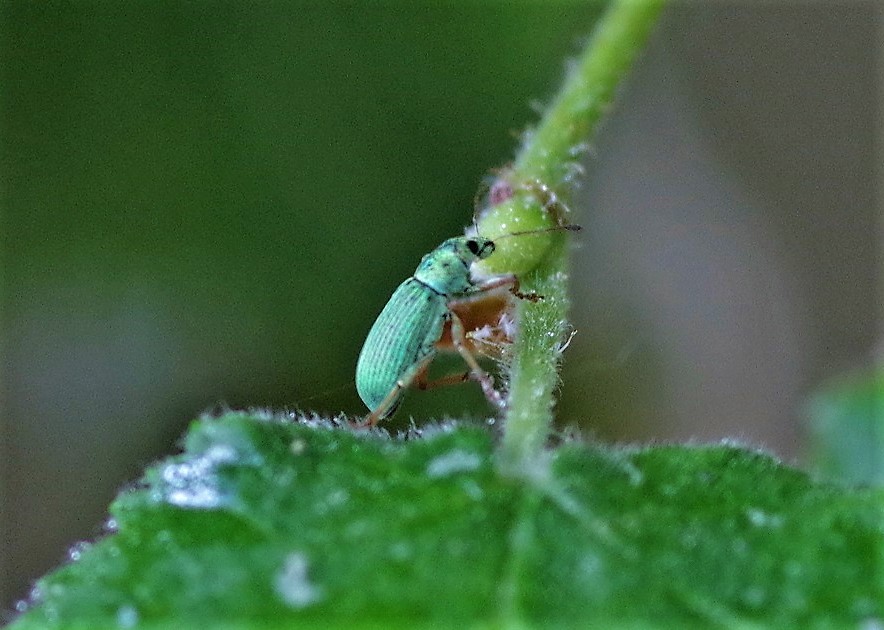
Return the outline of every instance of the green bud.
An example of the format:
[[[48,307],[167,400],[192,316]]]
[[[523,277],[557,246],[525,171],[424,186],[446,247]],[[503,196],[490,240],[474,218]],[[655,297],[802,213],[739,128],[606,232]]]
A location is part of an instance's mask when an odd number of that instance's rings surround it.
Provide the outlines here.
[[[494,241],[495,251],[491,256],[474,264],[480,271],[490,274],[505,274],[509,273],[520,275],[531,271],[541,262],[555,239],[562,236],[555,232],[543,231],[532,234],[522,233],[537,230],[546,230],[556,227],[556,223],[552,216],[532,194],[516,194],[515,196],[498,205],[483,211],[477,222],[478,234]]]

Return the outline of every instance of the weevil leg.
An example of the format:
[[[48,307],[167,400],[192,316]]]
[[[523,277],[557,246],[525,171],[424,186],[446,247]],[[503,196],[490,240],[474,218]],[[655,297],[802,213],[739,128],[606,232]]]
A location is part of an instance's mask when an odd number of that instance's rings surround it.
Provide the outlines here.
[[[493,379],[489,374],[482,369],[475,358],[469,351],[466,346],[465,339],[465,331],[462,323],[459,317],[453,312],[450,313],[451,320],[452,340],[455,347],[470,368],[472,376],[480,385],[486,397],[492,404],[501,409],[506,405],[501,393],[494,389]]]
[[[375,426],[379,420],[383,419],[389,414],[391,409],[396,403],[403,390],[408,387],[425,372],[434,355],[431,354],[416,363],[403,374],[396,382],[393,388],[371,413],[366,416],[361,423],[354,424],[354,428],[371,428]]]
[[[519,299],[537,303],[545,297],[534,292],[526,293],[520,292],[520,284],[517,277],[513,276],[512,275],[513,281],[509,289],[510,293]]]
[[[543,299],[543,296],[533,292],[529,293],[523,293],[519,291],[520,285],[518,278],[512,274],[508,274],[491,279],[479,285],[478,286],[478,292],[485,292],[509,285],[509,292],[516,297],[520,299],[536,302]]]
[[[511,291],[518,290],[519,284],[518,278],[512,274],[503,275],[488,279],[477,286],[477,292],[485,292],[493,290],[500,287],[509,286]]]
[[[415,379],[415,383],[419,390],[426,390],[449,385],[459,384],[469,380],[472,373],[468,371],[463,373],[458,373],[452,374],[429,381],[427,379],[425,371]]]

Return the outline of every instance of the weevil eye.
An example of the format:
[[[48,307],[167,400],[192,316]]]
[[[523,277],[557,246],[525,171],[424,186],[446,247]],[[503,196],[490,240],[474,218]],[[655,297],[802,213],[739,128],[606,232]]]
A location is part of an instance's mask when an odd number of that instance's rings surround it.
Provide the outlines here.
[[[495,248],[494,243],[490,240],[485,239],[477,240],[470,239],[466,241],[466,245],[471,254],[480,259],[486,258],[494,252]]]

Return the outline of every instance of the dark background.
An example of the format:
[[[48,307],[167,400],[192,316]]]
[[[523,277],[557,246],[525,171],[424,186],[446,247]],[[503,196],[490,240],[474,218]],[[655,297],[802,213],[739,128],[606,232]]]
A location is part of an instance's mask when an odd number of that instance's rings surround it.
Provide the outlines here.
[[[0,131],[2,135],[2,322],[0,383],[0,609],[10,610],[37,576],[64,559],[67,547],[99,532],[108,501],[149,462],[172,451],[190,419],[218,404],[364,413],[351,381],[362,338],[393,289],[431,248],[470,222],[474,194],[484,173],[511,158],[516,134],[536,118],[531,102],[549,99],[600,10],[594,4],[452,4],[437,8],[390,5],[177,2],[48,4],[0,2]],[[574,211],[586,229],[579,235],[573,274],[577,335],[567,355],[559,417],[604,441],[715,440],[731,437],[769,448],[790,461],[799,456],[805,397],[828,379],[870,363],[881,327],[883,231],[877,191],[880,24],[873,2],[836,5],[670,7],[595,142]],[[488,413],[476,387],[411,394],[391,428],[433,416]]]

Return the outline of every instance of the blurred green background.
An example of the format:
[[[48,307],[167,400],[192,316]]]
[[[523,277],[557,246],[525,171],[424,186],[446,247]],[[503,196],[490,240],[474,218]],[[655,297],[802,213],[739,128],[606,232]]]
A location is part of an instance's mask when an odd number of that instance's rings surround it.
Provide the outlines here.
[[[389,295],[429,249],[470,222],[473,196],[487,170],[511,158],[516,135],[537,118],[532,103],[549,99],[602,7],[594,3],[361,3],[25,3],[0,3],[3,264],[0,472],[0,608],[9,612],[34,578],[62,560],[71,543],[99,533],[107,502],[148,462],[171,451],[190,419],[216,405],[285,407],[362,414],[351,377],[362,339]],[[807,394],[828,377],[869,362],[880,327],[882,241],[877,197],[878,7],[870,2],[838,6],[670,7],[586,160],[587,180],[574,205],[582,231],[574,260],[576,338],[567,354],[560,418],[606,441],[743,438],[793,459],[799,450],[801,409]],[[489,413],[476,387],[411,394],[391,428],[435,416]]]

